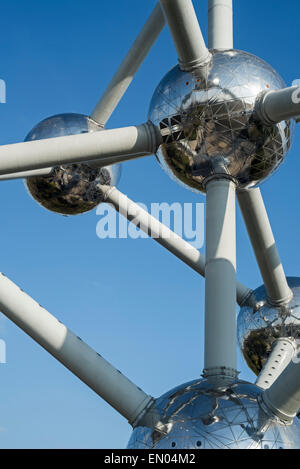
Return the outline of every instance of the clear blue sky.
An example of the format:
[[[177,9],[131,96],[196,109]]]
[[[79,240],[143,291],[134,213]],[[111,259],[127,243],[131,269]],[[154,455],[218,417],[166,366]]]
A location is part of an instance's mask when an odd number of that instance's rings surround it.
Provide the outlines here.
[[[96,235],[97,216],[95,211],[81,217],[67,218],[42,210],[27,194],[22,181],[1,182],[1,270],[146,391],[157,397],[177,384],[199,377],[203,366],[204,280],[151,240],[99,240]],[[43,118],[62,112],[90,112],[155,4],[154,0],[116,0],[108,2],[101,0],[43,0],[12,0],[1,4],[0,46],[1,50],[0,78],[7,82],[7,104],[0,104],[0,144],[22,141],[30,129]],[[0,337],[7,342],[7,365],[0,365],[0,448],[85,448],[108,448],[125,447],[130,435],[130,428],[126,421],[8,320],[0,318]],[[299,0],[284,3],[277,0],[235,0],[235,47],[257,54],[276,68],[288,84],[300,77],[299,58]],[[298,127],[293,147],[283,167],[262,188],[281,256],[288,275],[300,276],[298,243],[300,235],[299,210],[300,138]],[[145,122],[151,96],[159,80],[176,62],[176,52],[165,29],[109,123],[109,128]],[[204,198],[179,187],[162,172],[154,157],[124,164],[120,189],[133,199],[148,204],[152,202],[204,202]],[[253,289],[262,283],[241,218],[238,213],[238,278]],[[194,0],[203,31],[207,35],[207,1]],[[252,380],[253,376],[240,359],[241,378]]]

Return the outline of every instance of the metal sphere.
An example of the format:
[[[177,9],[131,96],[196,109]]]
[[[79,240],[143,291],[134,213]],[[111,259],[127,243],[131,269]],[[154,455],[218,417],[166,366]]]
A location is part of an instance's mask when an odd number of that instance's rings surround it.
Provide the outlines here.
[[[50,175],[27,178],[26,183],[29,192],[36,201],[45,208],[51,211],[66,215],[77,215],[91,210],[103,201],[103,194],[101,188],[101,184],[110,185],[117,185],[120,178],[121,169],[121,165],[116,165],[99,168],[94,164],[81,163],[79,164],[63,165],[54,167]],[[41,122],[31,130],[24,141],[29,141],[71,135],[104,130],[100,126],[89,117],[79,114],[61,114],[46,119]]]
[[[225,174],[234,178],[241,188],[252,187],[263,181],[278,168],[290,147],[291,139],[291,121],[284,121],[274,126],[264,126],[255,116],[255,100],[264,91],[281,89],[286,85],[276,71],[265,62],[252,54],[236,50],[212,51],[212,61],[205,70],[193,72],[183,72],[177,65],[167,73],[154,92],[149,111],[149,118],[160,130],[163,142],[157,153],[159,161],[168,174],[176,181],[193,190],[205,192],[205,181],[210,177],[219,174]]]
[[[144,426],[139,426],[134,429],[128,445],[129,449],[262,449],[285,449],[300,448],[300,427],[298,418],[290,425],[285,425],[267,415],[260,406],[257,399],[263,393],[262,389],[248,382],[239,381],[224,389],[214,389],[206,379],[189,382],[177,387],[156,400],[155,409],[151,408],[149,412],[158,412],[160,417],[160,430]]]
[[[291,337],[296,339],[300,337],[300,278],[294,277],[287,278],[288,284],[293,293],[293,297],[289,303],[283,307],[276,307],[268,304],[266,291],[264,285],[256,289],[253,294],[256,302],[259,306],[255,312],[252,306],[245,304],[241,307],[238,318],[238,340],[241,351],[248,365],[255,374],[258,375],[266,362],[272,348],[273,342],[280,337]]]

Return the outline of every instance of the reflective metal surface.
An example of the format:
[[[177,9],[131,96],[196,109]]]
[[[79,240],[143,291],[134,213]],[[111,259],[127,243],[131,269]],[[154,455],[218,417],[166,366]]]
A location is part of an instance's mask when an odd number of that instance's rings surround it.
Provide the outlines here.
[[[190,73],[181,71],[177,65],[162,80],[154,93],[149,110],[149,119],[160,128],[163,142],[157,154],[160,162],[169,175],[178,182],[196,191],[205,191],[204,183],[205,179],[217,174],[227,174],[235,178],[241,187],[251,187],[266,179],[280,165],[290,146],[291,122],[287,121],[270,127],[264,126],[255,118],[254,107],[257,96],[263,91],[283,88],[285,84],[278,74],[266,63],[252,54],[236,50],[212,51],[213,59],[205,72]]]
[[[154,415],[157,411],[160,416],[160,422],[156,429],[145,426],[139,426],[135,428],[128,444],[128,448],[161,449],[276,449],[285,449],[300,448],[300,427],[298,417],[291,426],[284,425],[272,419],[263,411],[258,403],[257,399],[263,391],[256,386],[246,382],[240,381],[223,390],[212,389],[208,381],[203,379],[190,382],[177,387],[156,400],[154,407],[149,410]]]
[[[45,208],[51,211],[66,215],[74,215],[86,212],[96,207],[99,203],[103,201],[103,195],[101,189],[101,184],[110,185],[117,185],[120,177],[121,169],[121,165],[114,165],[101,168],[96,168],[94,161],[91,166],[87,163],[57,166],[53,170],[49,176],[35,177],[28,178],[26,181],[27,188],[34,199]],[[78,114],[61,114],[46,119],[33,128],[24,141],[44,139],[90,132],[101,131],[102,127],[86,116]]]
[[[263,367],[271,351],[273,342],[280,337],[292,337],[296,339],[300,337],[300,278],[294,277],[287,278],[288,284],[293,293],[293,298],[285,307],[277,307],[269,305],[266,301],[266,293],[264,285],[258,288],[254,291],[254,295],[255,301],[261,306],[255,311],[247,303],[241,307],[238,318],[238,340],[243,355],[248,365],[257,376]]]

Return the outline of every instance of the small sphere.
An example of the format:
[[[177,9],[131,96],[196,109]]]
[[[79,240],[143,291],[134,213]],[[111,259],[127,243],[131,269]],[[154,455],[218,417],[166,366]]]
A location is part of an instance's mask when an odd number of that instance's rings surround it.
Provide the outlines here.
[[[134,429],[128,444],[128,449],[294,449],[300,449],[300,427],[298,418],[290,425],[285,425],[272,418],[263,411],[258,402],[258,398],[263,393],[262,389],[251,383],[239,381],[226,388],[218,389],[213,388],[206,379],[199,379],[182,385],[173,389],[157,399],[154,405],[147,413],[158,414],[160,418],[159,424],[154,428],[150,426],[138,426]]]
[[[27,178],[26,183],[29,192],[36,201],[45,208],[51,211],[66,215],[75,215],[84,213],[90,211],[103,201],[103,194],[101,189],[101,185],[117,185],[120,178],[121,168],[120,164],[99,168],[93,163],[83,163],[64,165],[54,167],[49,175]],[[34,127],[24,141],[30,141],[72,135],[103,130],[104,129],[90,118],[80,114],[63,114],[53,116],[44,120]]]
[[[258,375],[266,362],[272,348],[273,342],[279,338],[290,337],[296,339],[300,338],[300,278],[294,277],[288,277],[287,280],[289,286],[293,293],[293,297],[289,303],[283,307],[277,307],[270,305],[267,301],[267,294],[264,285],[256,289],[253,293],[255,300],[260,307],[254,312],[253,307],[248,305],[247,302],[241,307],[238,317],[238,340],[241,351],[247,364],[254,373]]]
[[[177,182],[192,190],[205,192],[205,183],[208,178],[220,174],[233,177],[241,188],[253,187],[267,178],[279,167],[289,149],[291,142],[291,121],[284,121],[274,126],[265,126],[255,117],[255,100],[263,91],[276,90],[286,87],[284,82],[274,69],[262,60],[251,54],[236,50],[217,51],[213,50],[211,63],[203,71],[185,72],[176,66],[163,78],[154,93],[150,106],[148,118],[160,129],[163,141],[157,153],[158,160],[167,173]]]

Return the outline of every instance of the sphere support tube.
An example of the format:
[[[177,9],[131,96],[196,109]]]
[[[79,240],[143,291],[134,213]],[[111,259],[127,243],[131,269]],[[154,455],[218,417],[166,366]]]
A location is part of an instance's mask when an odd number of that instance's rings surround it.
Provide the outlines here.
[[[5,315],[46,350],[61,363],[114,408],[132,424],[139,418],[153,401],[152,397],[148,395],[122,374],[59,321],[11,281],[0,273],[0,310]]]
[[[33,177],[46,176],[47,176],[51,173],[53,168],[49,167],[51,168],[46,168],[28,171],[19,172],[15,173],[11,173],[6,175],[0,175],[0,181],[17,179]]]
[[[165,20],[159,3],[158,3],[138,36],[111,81],[95,108],[91,114],[91,118],[104,127],[105,125],[120,101],[133,79],[137,71],[157,39],[165,24]]]
[[[153,124],[147,122],[142,125],[82,134],[39,140],[0,146],[0,175],[5,175],[18,172],[28,171],[60,165],[92,161],[96,160],[98,164],[104,166],[129,160],[135,158],[151,155],[155,152],[160,144],[161,139],[160,135]]]
[[[288,285],[282,264],[279,256],[269,220],[259,187],[254,189],[244,190],[238,191],[238,198],[239,204],[246,226],[249,236],[266,289],[269,302],[274,305],[279,305],[284,304],[291,299],[292,293]]]
[[[233,0],[209,0],[208,15],[208,45],[209,49],[216,49],[220,50],[233,49]]]
[[[204,376],[216,381],[235,380],[237,376],[236,323],[236,229],[235,200],[236,186],[234,182],[229,179],[213,179],[206,184],[207,195],[206,216],[206,260],[205,275],[206,279],[205,286],[205,337]]]
[[[295,354],[297,347],[296,342],[294,339],[286,337],[281,337],[274,342],[271,352],[267,360],[256,381],[256,385],[264,389],[268,389],[279,376],[288,365],[292,359]]]
[[[102,186],[102,189],[105,194],[105,202],[112,204],[117,211],[131,222],[139,227],[144,232],[192,268],[201,275],[204,276],[205,264],[204,256],[194,247],[162,223],[141,207],[119,191],[116,187]]]
[[[206,65],[211,60],[211,55],[206,46],[203,37],[192,2],[191,0],[159,0],[170,30],[178,55],[178,59],[180,68],[185,71],[190,71],[196,68]]]
[[[272,413],[276,415],[282,421],[290,423],[297,414],[300,407],[300,361],[298,357],[292,359],[289,364],[270,387],[264,392],[261,403]]]
[[[278,90],[274,90],[266,92],[260,95],[256,103],[256,116],[266,125],[271,126],[282,121],[292,119],[290,118],[295,118],[296,122],[299,122],[300,108],[300,86],[298,85]]]
[[[167,227],[145,210],[121,192],[116,187],[102,186],[102,190],[105,195],[105,202],[112,204],[117,211],[151,237],[158,243],[169,251],[202,276],[205,277],[205,257],[193,246]],[[246,297],[250,296],[253,291],[241,283],[237,281],[237,303],[242,305]]]

